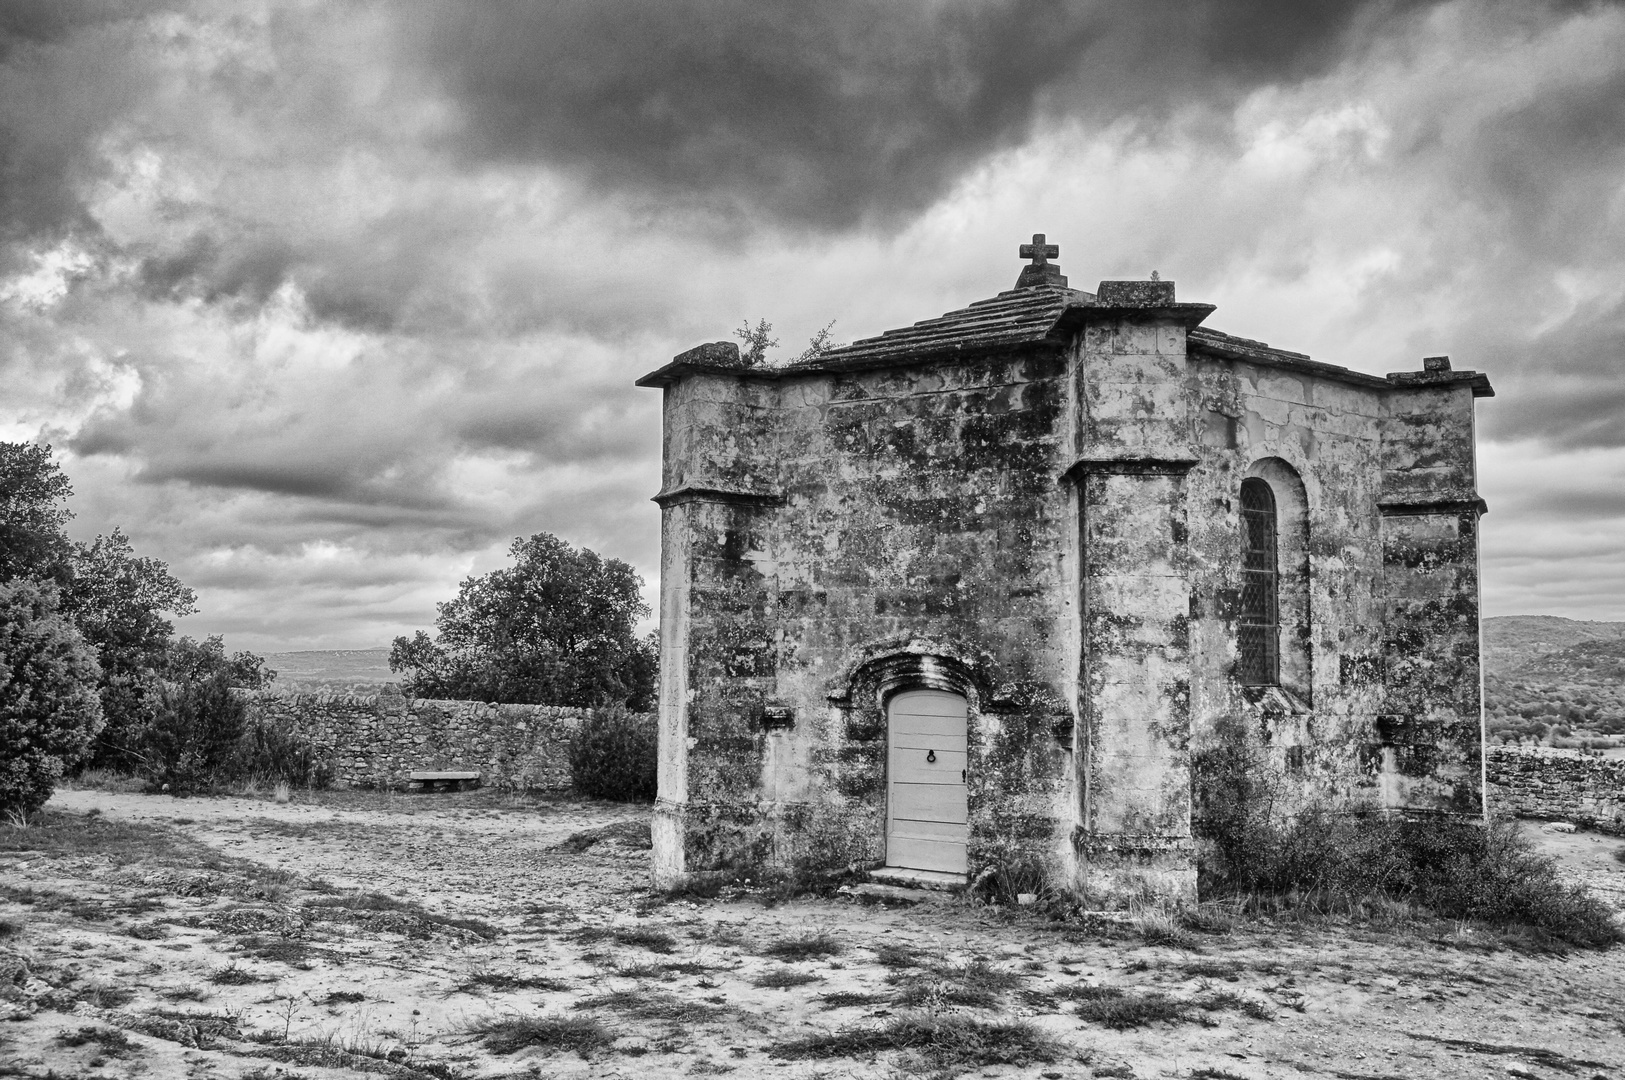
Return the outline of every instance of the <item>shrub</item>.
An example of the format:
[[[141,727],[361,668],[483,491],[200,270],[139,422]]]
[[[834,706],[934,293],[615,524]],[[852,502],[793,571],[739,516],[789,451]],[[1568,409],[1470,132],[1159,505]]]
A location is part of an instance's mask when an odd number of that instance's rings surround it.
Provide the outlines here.
[[[581,794],[619,801],[651,801],[656,795],[657,730],[653,716],[632,713],[621,705],[609,705],[596,710],[580,724],[570,741],[569,754],[573,784]]]
[[[143,736],[142,747],[151,788],[179,795],[205,790],[224,778],[249,726],[246,703],[231,691],[229,675],[222,671],[199,680],[164,686],[157,716]]]
[[[275,721],[256,717],[248,721],[235,750],[226,765],[226,779],[237,781],[249,780],[272,786],[285,784],[291,787],[326,788],[332,783],[333,773],[330,763],[320,757],[317,750],[309,741]]]
[[[1340,812],[1316,803],[1285,814],[1262,756],[1248,749],[1239,726],[1221,730],[1221,744],[1196,755],[1197,835],[1201,840],[1197,887],[1204,899],[1222,896],[1267,897],[1294,905],[1356,910],[1380,900],[1412,902],[1443,918],[1477,920],[1501,927],[1526,927],[1548,942],[1604,948],[1625,940],[1608,906],[1579,887],[1561,882],[1554,861],[1537,855],[1513,822],[1495,821],[1487,825],[1463,819]]]
[[[96,658],[75,628],[58,613],[55,590],[22,580],[0,584],[0,812],[22,818],[46,803],[62,773],[84,755],[103,722],[96,686],[100,671]]]

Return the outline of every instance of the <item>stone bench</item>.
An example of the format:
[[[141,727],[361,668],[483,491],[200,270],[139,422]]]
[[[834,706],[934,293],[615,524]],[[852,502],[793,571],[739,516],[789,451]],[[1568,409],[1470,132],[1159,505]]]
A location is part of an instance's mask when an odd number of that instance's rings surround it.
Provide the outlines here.
[[[479,787],[481,774],[479,770],[412,770],[409,775],[408,789],[418,788],[424,791],[447,790],[457,791]]]

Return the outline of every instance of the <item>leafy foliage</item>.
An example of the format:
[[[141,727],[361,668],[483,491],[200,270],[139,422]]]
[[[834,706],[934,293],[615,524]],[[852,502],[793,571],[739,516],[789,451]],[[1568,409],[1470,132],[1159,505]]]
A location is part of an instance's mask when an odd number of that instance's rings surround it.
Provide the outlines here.
[[[600,708],[583,721],[572,736],[569,749],[572,780],[576,789],[584,795],[620,801],[649,801],[657,794],[657,729],[652,716],[631,713],[623,705]]]
[[[748,366],[756,366],[768,363],[768,350],[779,347],[780,342],[772,336],[772,324],[761,318],[753,328],[747,320],[733,334],[742,341],[741,360]],[[812,360],[833,349],[840,347],[840,343],[834,340],[832,332],[836,320],[832,320],[810,337],[807,346],[791,363],[802,363]]]
[[[420,630],[413,638],[396,637],[390,656],[391,670],[408,673],[406,689],[417,696],[502,702],[586,706],[616,701],[641,710],[653,697],[657,654],[652,636],[640,638],[634,633],[637,620],[650,612],[641,597],[642,579],[630,565],[569,544],[549,534],[539,533],[527,539],[516,539],[510,549],[516,565],[463,581],[457,598],[439,605],[436,640]]]
[[[129,539],[117,529],[109,536],[98,536],[92,544],[77,546],[73,579],[65,603],[88,642],[97,650],[102,671],[100,689],[106,722],[92,764],[102,768],[129,769],[140,762],[135,748],[162,708],[164,679],[170,666],[173,628],[162,612],[183,616],[195,611],[193,592],[170,573],[164,562],[135,554]]]
[[[57,610],[55,587],[22,580],[0,584],[0,748],[0,811],[28,813],[44,804],[64,770],[79,761],[102,722],[96,689],[97,669],[95,657],[73,626]]]
[[[226,770],[248,728],[247,703],[231,693],[230,678],[222,671],[201,680],[165,685],[156,717],[144,733],[145,769],[154,788],[181,795],[207,789]]]
[[[117,529],[86,544],[72,542],[63,531],[71,516],[64,503],[72,490],[46,446],[0,443],[0,581],[37,583],[38,597],[48,597],[59,626],[49,632],[60,638],[67,632],[91,660],[88,670],[98,699],[97,720],[85,732],[96,737],[88,759],[91,765],[123,772],[144,771],[159,784],[189,790],[231,771],[251,767],[263,771],[274,761],[281,776],[311,764],[308,751],[290,744],[284,732],[249,729],[242,704],[228,693],[231,686],[259,688],[275,677],[260,658],[244,651],[227,658],[220,638],[175,640],[167,614],[181,616],[194,611],[195,595],[158,560],[136,554],[128,537]],[[33,769],[25,743],[1,742],[0,768]],[[73,730],[86,729],[65,703],[60,723]],[[73,765],[77,752],[60,759],[57,770]]]
[[[50,446],[0,442],[0,582],[26,578],[48,580],[62,587],[70,582],[73,548],[63,529],[71,516],[65,502],[71,494],[71,483],[52,459]]]
[[[739,338],[745,347],[741,351],[741,358],[746,365],[755,366],[765,362],[768,350],[779,346],[779,340],[771,337],[772,327],[765,319],[761,319],[755,327],[751,327],[747,319],[733,334]]]

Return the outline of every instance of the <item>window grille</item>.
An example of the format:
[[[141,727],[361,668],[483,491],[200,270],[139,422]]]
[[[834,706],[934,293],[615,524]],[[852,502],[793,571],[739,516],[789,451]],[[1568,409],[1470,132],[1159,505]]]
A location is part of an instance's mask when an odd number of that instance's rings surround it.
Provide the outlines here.
[[[1242,587],[1238,634],[1238,676],[1243,685],[1274,685],[1278,683],[1278,623],[1277,515],[1273,494],[1267,481],[1250,477],[1241,484],[1242,568]]]

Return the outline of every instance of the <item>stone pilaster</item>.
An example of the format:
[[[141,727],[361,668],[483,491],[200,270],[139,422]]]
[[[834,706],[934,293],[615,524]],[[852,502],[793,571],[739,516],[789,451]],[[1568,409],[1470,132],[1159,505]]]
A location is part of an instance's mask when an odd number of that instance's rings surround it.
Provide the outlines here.
[[[1186,333],[1213,309],[1207,305],[1175,304],[1172,282],[1102,282],[1096,307],[1083,311],[1074,372],[1077,462],[1070,474],[1079,491],[1080,616],[1082,645],[1079,712],[1080,822],[1073,835],[1081,886],[1092,902],[1116,906],[1145,893],[1188,899],[1196,897],[1189,766],[1191,664],[1189,642],[1190,589],[1185,474],[1195,463],[1185,386]]]
[[[1384,700],[1367,753],[1368,767],[1377,772],[1382,804],[1386,809],[1478,815],[1483,812],[1483,741],[1481,684],[1478,523],[1485,506],[1475,490],[1474,398],[1484,393],[1467,373],[1451,373],[1447,357],[1429,358],[1424,372],[1388,376],[1402,387],[1389,393],[1383,427],[1381,510]]]

